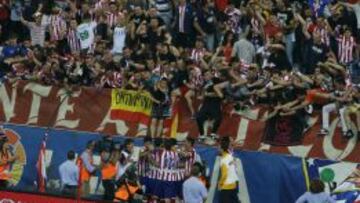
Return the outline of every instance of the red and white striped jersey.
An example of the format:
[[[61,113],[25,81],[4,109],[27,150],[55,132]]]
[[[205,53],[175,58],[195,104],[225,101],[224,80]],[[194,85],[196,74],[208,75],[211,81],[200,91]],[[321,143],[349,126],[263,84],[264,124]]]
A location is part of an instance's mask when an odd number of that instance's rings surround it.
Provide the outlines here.
[[[355,46],[356,48],[356,43],[354,37],[350,37],[348,38],[342,35],[337,38],[338,46],[338,59],[340,63],[345,64],[346,64],[352,61],[353,59],[353,53]]]
[[[67,41],[70,48],[71,53],[80,52],[80,41],[76,33],[76,30],[73,29],[69,29],[67,33]]]
[[[199,49],[194,48],[191,52],[191,59],[197,62],[200,62],[201,57],[203,57],[205,55],[206,51],[206,49],[205,48]]]
[[[109,27],[112,28],[117,24],[118,19],[121,15],[121,13],[117,12],[118,13],[107,12],[106,15],[107,17],[106,22]]]
[[[156,165],[152,165],[150,169],[149,175],[148,177],[152,179],[160,179],[160,171],[159,167],[156,167],[160,165],[162,153],[164,151],[161,149],[155,149],[152,154],[152,160],[154,160],[155,164]]]
[[[167,181],[178,181],[179,179],[179,157],[177,152],[175,151],[164,150],[161,156],[160,165],[160,180]]]
[[[325,29],[327,28],[320,28],[316,26],[313,31],[315,32],[319,32],[321,36],[321,39],[322,43],[326,44],[328,47],[330,44],[330,38],[327,30]]]
[[[150,169],[150,164],[149,160],[147,156],[143,157],[140,157],[138,163],[138,168],[137,166],[139,176],[144,177],[149,175]],[[140,151],[144,152],[146,151],[146,150],[145,148]]]
[[[101,83],[103,87],[105,87],[116,88],[121,87],[122,83],[122,76],[120,72],[115,71],[108,75],[103,75],[101,79]]]
[[[50,22],[49,26],[50,32],[50,40],[52,41],[56,41],[64,39],[65,36],[64,35],[66,31],[67,27],[66,23],[62,16],[60,15],[51,15],[50,18]]]
[[[188,177],[190,176],[192,168],[196,161],[196,158],[197,154],[195,150],[196,149],[192,149],[191,151],[186,153],[185,164],[185,176]]]

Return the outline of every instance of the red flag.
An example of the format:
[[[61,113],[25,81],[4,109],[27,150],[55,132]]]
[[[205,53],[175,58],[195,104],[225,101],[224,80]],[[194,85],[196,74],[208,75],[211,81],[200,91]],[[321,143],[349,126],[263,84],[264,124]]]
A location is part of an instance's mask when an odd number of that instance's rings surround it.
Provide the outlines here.
[[[38,157],[38,160],[36,165],[37,169],[38,177],[38,190],[41,192],[45,192],[47,175],[46,172],[45,157],[46,147],[46,143],[48,134],[46,132],[43,140],[44,141],[42,141]]]

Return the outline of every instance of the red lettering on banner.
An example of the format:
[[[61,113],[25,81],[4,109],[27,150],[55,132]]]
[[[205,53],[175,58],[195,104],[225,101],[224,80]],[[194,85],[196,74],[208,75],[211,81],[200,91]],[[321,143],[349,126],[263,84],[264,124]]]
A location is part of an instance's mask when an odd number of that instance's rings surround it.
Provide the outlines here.
[[[147,131],[147,126],[136,123],[126,122],[122,120],[112,120],[110,116],[111,94],[111,89],[79,88],[71,92],[67,92],[63,89],[57,87],[43,86],[38,84],[20,81],[14,84],[6,83],[0,87],[0,121],[18,124],[28,124],[46,127],[57,127],[82,131],[99,132],[112,135],[123,135],[132,136],[145,135]],[[239,148],[247,150],[258,150],[259,148],[266,149],[271,152],[289,154],[305,157],[314,157],[344,160],[356,162],[360,162],[359,154],[360,150],[356,142],[357,137],[347,140],[342,138],[340,131],[337,127],[338,119],[333,117],[329,136],[324,137],[316,135],[320,128],[320,123],[321,117],[317,116],[315,125],[304,135],[302,145],[294,146],[271,146],[262,144],[265,127],[265,123],[254,119],[260,118],[264,113],[262,107],[252,111],[249,119],[233,113],[233,109],[232,105],[223,105],[222,123],[219,129],[219,134],[224,136],[228,135],[233,137]],[[178,136],[183,138],[187,136],[196,137],[198,136],[197,126],[195,121],[190,119],[190,113],[184,101],[180,100],[178,112],[179,119],[178,126]]]

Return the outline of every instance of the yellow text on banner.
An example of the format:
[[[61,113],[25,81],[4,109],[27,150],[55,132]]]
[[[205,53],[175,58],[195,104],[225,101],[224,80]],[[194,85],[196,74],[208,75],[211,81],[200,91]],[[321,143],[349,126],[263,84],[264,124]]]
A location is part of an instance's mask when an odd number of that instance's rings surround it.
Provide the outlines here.
[[[114,89],[112,91],[111,110],[120,110],[124,111],[142,113],[146,115],[150,115],[151,114],[152,106],[152,101],[150,98],[150,94],[147,92],[142,92],[130,90],[126,90]]]

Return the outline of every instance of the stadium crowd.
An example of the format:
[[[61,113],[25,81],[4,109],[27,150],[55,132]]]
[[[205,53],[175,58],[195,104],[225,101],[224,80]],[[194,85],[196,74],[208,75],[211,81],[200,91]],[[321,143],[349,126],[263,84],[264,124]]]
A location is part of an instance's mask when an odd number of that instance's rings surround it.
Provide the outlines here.
[[[0,7],[1,42],[0,71],[1,81],[14,82],[18,80],[28,80],[47,85],[59,85],[70,89],[74,86],[90,86],[98,88],[122,88],[139,91],[149,91],[154,102],[150,127],[150,137],[161,140],[163,120],[171,115],[171,109],[177,98],[185,98],[190,114],[197,121],[200,139],[205,139],[204,124],[206,120],[214,120],[210,136],[217,139],[217,130],[222,120],[222,102],[232,102],[235,110],[245,110],[256,105],[265,105],[271,110],[262,120],[291,115],[297,122],[293,125],[301,125],[304,131],[309,127],[308,119],[314,109],[321,109],[323,122],[320,134],[325,135],[329,132],[329,116],[331,112],[339,112],[344,137],[360,136],[360,1],[320,0],[299,1],[277,0],[165,0],[86,0],[46,0],[42,1],[32,0],[1,0]],[[185,176],[200,174],[200,166],[192,174],[189,166],[195,164],[195,157],[189,158],[186,151],[174,152],[175,141],[166,140],[160,158],[155,151],[162,145],[156,142],[155,147],[145,144],[145,150],[140,157],[138,170],[142,184],[149,185],[147,192],[162,199],[170,199],[179,194]],[[130,150],[126,146],[124,151],[115,153],[102,152],[114,180],[113,166],[120,159],[123,165],[127,165]],[[89,163],[93,144],[89,143],[89,153],[82,159],[89,175],[83,179],[83,192],[88,192],[87,181],[94,169]],[[237,187],[236,181],[229,183],[231,178],[224,178],[222,198],[232,198]],[[104,180],[106,199],[113,199],[114,182]],[[141,165],[143,159],[157,162],[151,165],[156,167],[144,175],[146,164]],[[127,182],[131,179],[125,179],[121,182],[124,187],[121,192],[133,192]],[[180,174],[177,168],[177,162],[182,159],[188,160]],[[201,100],[202,104],[199,110],[194,107],[194,100]],[[354,114],[356,118],[356,132],[350,123]],[[224,158],[224,165],[232,166],[230,158]],[[157,176],[157,167],[168,167],[160,169],[163,176]],[[185,148],[192,150],[193,140]],[[124,168],[117,167],[123,171],[116,174],[123,176]],[[74,159],[74,155],[69,153],[68,159]],[[152,187],[157,184],[164,187]]]
[[[0,7],[1,41],[1,81],[31,80],[47,85],[60,85],[70,88],[75,85],[90,86],[101,88],[123,88],[141,91],[150,91],[154,102],[151,125],[151,137],[158,137],[162,135],[162,121],[171,114],[171,108],[177,98],[184,97],[192,117],[197,121],[201,139],[205,138],[203,127],[206,120],[214,120],[211,135],[215,138],[221,121],[221,105],[223,101],[233,102],[235,109],[242,110],[254,105],[263,104],[270,106],[272,113],[265,120],[275,116],[286,116],[293,115],[299,117],[304,129],[308,128],[306,108],[322,108],[323,118],[322,134],[328,134],[330,112],[339,110],[341,117],[343,134],[347,137],[360,135],[359,94],[360,71],[359,62],[360,14],[360,2],[353,2],[318,0],[301,1],[269,0],[232,1],[222,0],[173,0],[133,0],[121,1],[107,0],[91,1],[53,0],[39,1],[3,0]],[[350,120],[352,114],[357,114],[357,132],[351,130]],[[203,104],[199,110],[195,109],[193,103],[200,99]]]

